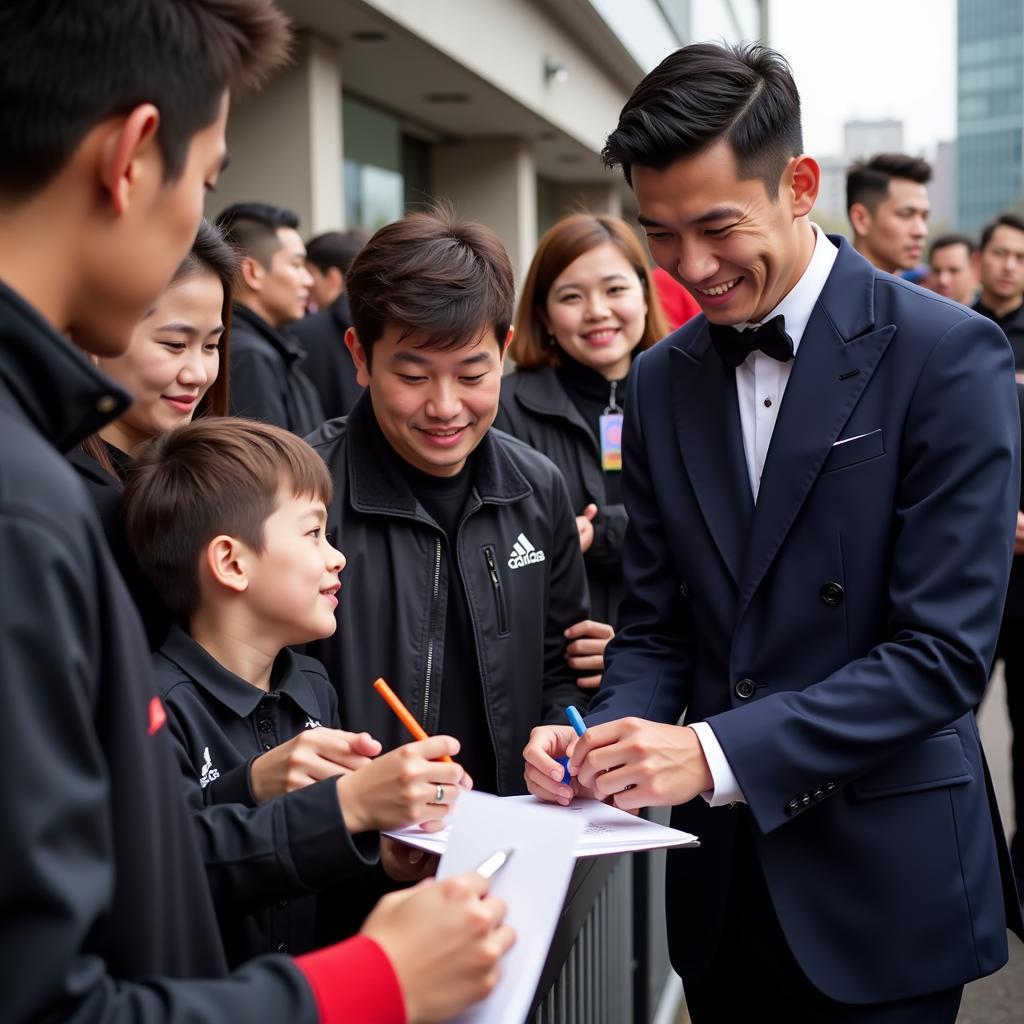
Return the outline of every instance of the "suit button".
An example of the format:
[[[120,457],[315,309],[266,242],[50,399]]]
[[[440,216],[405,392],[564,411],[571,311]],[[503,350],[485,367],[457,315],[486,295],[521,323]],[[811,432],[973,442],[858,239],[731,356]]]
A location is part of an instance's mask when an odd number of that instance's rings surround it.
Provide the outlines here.
[[[801,807],[805,809],[812,804],[812,798],[810,794],[804,794],[801,798]]]
[[[786,815],[792,816],[798,813],[801,808],[799,799],[793,799],[786,805],[785,809]]]
[[[276,949],[277,953],[287,953],[288,949],[287,944],[282,942],[282,943],[277,944]]]
[[[272,728],[272,723],[268,720],[264,719],[258,721],[258,728],[260,732],[265,733],[270,732]]]
[[[829,782],[825,785],[824,790],[826,794],[830,794],[835,791],[837,785],[833,782]]]
[[[844,591],[842,586],[837,583],[831,581],[824,584],[821,588],[819,595],[822,601],[829,606],[837,606],[844,600]]]
[[[814,791],[813,796],[814,801],[820,801],[825,798],[825,794],[823,789],[819,788]]]
[[[747,677],[738,681],[735,687],[735,693],[739,698],[744,700],[748,699],[753,695],[755,688],[754,682]]]

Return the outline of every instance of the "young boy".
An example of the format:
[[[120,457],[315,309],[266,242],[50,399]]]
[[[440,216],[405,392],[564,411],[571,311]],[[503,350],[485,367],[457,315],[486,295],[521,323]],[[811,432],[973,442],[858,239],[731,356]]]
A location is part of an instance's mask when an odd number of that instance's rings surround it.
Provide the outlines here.
[[[459,765],[429,760],[458,752],[458,742],[444,736],[409,744],[378,757],[381,745],[367,735],[339,731],[336,696],[320,663],[288,648],[333,634],[344,556],[326,540],[326,510],[333,488],[325,465],[305,442],[281,428],[243,419],[204,419],[158,438],[143,450],[125,492],[124,513],[128,539],[140,565],[186,630],[176,625],[153,660],[188,799],[195,818],[230,964],[238,964],[267,951],[305,953],[314,947],[316,894],[378,861],[378,832],[447,815],[465,775]]]

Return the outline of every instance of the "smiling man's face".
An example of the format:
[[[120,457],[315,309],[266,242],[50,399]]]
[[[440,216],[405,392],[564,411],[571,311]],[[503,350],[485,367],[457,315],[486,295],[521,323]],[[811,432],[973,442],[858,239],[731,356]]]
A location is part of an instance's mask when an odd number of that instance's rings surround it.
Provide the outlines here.
[[[739,179],[735,155],[727,141],[720,141],[696,156],[679,159],[663,169],[638,166],[631,167],[632,184],[652,258],[692,294],[709,321],[723,325],[762,320],[799,280],[809,257],[806,231],[801,231],[800,219],[809,212],[817,192],[818,177],[817,164],[805,157],[791,159],[782,173],[778,196],[772,199],[762,178]]]
[[[372,365],[367,362],[366,353],[352,328],[345,338],[356,366],[358,382],[369,390],[375,416],[390,445],[402,459],[420,471],[435,476],[454,476],[461,470],[494,421],[498,408],[504,351],[491,326],[482,327],[476,338],[467,344],[448,350],[420,347],[417,332],[404,337],[402,325],[388,324],[372,346]]]

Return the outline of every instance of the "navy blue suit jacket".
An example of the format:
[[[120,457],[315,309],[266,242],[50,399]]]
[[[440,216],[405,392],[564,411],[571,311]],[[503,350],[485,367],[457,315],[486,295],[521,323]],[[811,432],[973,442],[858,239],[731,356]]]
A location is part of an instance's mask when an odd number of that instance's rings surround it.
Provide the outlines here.
[[[777,420],[755,508],[747,476],[733,371],[722,364],[700,316],[639,358],[632,373],[624,439],[624,488],[629,521],[624,556],[627,595],[589,724],[631,715],[662,722],[709,721],[753,814],[758,853],[782,928],[802,969],[822,992],[846,1003],[882,1002],[942,990],[993,971],[1007,960],[1006,924],[1021,927],[1002,835],[972,710],[985,689],[1006,589],[1019,495],[1020,433],[1012,354],[1001,331],[979,315],[873,268],[843,240],[840,252],[801,342]],[[738,813],[697,799],[674,810],[674,825],[701,835],[703,847],[670,855],[668,874],[668,920],[673,964],[685,978],[703,972],[720,935]]]

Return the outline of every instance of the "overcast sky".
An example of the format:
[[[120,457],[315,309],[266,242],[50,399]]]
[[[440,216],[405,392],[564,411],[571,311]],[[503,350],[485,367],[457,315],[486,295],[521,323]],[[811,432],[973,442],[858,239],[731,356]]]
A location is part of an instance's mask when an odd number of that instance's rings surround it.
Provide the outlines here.
[[[932,151],[936,142],[956,137],[956,1],[948,0],[771,0],[770,43],[791,61],[802,100],[806,151],[818,157],[842,153],[842,126],[846,119],[903,119],[905,147],[911,152]],[[694,35],[720,36],[722,31],[711,12],[722,5],[693,0]]]

